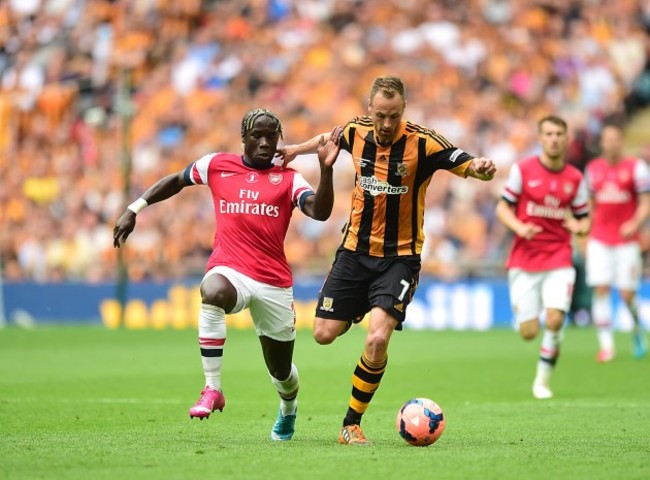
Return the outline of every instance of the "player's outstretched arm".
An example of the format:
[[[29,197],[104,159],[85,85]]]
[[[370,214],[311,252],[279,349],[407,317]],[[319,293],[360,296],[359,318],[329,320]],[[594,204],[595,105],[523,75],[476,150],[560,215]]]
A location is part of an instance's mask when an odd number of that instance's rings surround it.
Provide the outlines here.
[[[471,159],[471,162],[466,171],[468,176],[484,181],[488,181],[493,179],[495,174],[497,170],[496,166],[492,160],[488,158],[482,157]]]
[[[320,179],[318,188],[315,194],[307,198],[304,205],[303,210],[307,215],[316,220],[323,221],[330,217],[333,207],[334,200],[333,179],[333,166],[338,156],[340,149],[340,136],[342,129],[340,126],[335,126],[327,139],[322,135],[319,140],[319,144],[317,150],[320,166]]]
[[[162,201],[175,195],[188,185],[184,177],[183,171],[169,175],[159,180],[143,193],[143,195],[129,206],[118,220],[113,230],[114,246],[118,248],[126,241],[128,237],[135,227],[137,214],[148,205]]]
[[[322,136],[325,140],[326,143],[332,132],[327,132],[318,135],[300,144],[286,145],[277,149],[276,157],[281,158],[283,162],[282,166],[285,167],[298,156],[303,154],[316,153]]]

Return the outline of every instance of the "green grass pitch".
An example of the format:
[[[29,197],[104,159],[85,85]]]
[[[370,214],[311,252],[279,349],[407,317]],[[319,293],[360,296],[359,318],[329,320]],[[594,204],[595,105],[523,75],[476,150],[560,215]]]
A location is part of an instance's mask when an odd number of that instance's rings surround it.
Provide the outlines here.
[[[530,391],[540,341],[525,344],[514,331],[462,332],[395,332],[390,346],[388,370],[362,423],[372,446],[350,447],[337,444],[338,429],[347,407],[352,371],[362,351],[365,331],[357,327],[328,347],[316,345],[308,331],[298,331],[295,360],[300,370],[301,386],[296,434],[291,442],[270,442],[269,433],[278,409],[278,399],[263,365],[259,344],[253,331],[229,330],[224,357],[223,381],[227,404],[223,413],[216,412],[206,421],[190,420],[187,409],[197,400],[203,380],[195,331],[112,331],[96,327],[41,327],[34,330],[0,329],[0,478],[13,479],[283,479],[645,479],[650,478],[650,357],[639,361],[631,357],[629,335],[617,334],[619,356],[612,364],[595,364],[596,337],[591,329],[568,328],[553,382],[555,398],[547,401],[533,400]],[[441,405],[447,418],[447,428],[437,444],[424,448],[408,446],[395,431],[395,415],[402,403],[415,396],[430,397]]]

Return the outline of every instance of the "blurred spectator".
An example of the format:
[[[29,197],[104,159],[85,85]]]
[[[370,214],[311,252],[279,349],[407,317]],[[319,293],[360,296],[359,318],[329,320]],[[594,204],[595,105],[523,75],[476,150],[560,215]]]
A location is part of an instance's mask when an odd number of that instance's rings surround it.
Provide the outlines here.
[[[106,237],[124,203],[123,147],[132,161],[129,199],[165,173],[176,171],[207,152],[239,150],[237,125],[242,113],[254,107],[270,108],[284,118],[286,141],[296,142],[350,119],[365,108],[368,94],[364,89],[377,74],[397,73],[409,84],[407,112],[410,119],[442,129],[452,142],[467,145],[472,154],[491,156],[504,174],[515,160],[538,151],[530,120],[553,112],[568,119],[573,136],[568,159],[581,169],[597,153],[594,146],[604,118],[612,113],[627,117],[650,104],[650,2],[467,0],[461,2],[417,0],[384,3],[365,0],[132,0],[11,0],[0,3],[0,262],[9,281],[111,280],[116,276],[116,255]],[[502,273],[509,237],[492,217],[502,176],[493,185],[439,180],[435,191],[430,189],[425,224],[428,236],[424,257],[424,270],[445,278]],[[183,213],[172,225],[163,220],[163,210],[147,210],[127,252],[132,279],[158,279],[200,276],[205,252],[210,250],[210,197],[188,191],[174,200],[174,208]],[[338,241],[350,198],[338,194],[332,219],[322,225],[297,217],[287,238],[287,254],[296,272],[323,274]],[[337,162],[335,186],[348,190],[352,172],[344,158]],[[116,99],[123,90],[132,94],[133,118],[127,119]],[[314,157],[295,162],[307,178],[318,164]],[[130,119],[130,132],[125,138],[122,126]]]

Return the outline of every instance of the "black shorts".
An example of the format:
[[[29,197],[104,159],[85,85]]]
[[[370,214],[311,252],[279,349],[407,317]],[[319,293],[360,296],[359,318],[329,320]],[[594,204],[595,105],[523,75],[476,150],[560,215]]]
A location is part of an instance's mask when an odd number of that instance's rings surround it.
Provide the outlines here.
[[[405,318],[406,308],[412,299],[418,284],[421,261],[419,256],[375,257],[356,253],[339,247],[334,261],[320,292],[315,317],[358,323],[374,307],[382,308],[399,322],[396,329],[401,330],[401,325]]]

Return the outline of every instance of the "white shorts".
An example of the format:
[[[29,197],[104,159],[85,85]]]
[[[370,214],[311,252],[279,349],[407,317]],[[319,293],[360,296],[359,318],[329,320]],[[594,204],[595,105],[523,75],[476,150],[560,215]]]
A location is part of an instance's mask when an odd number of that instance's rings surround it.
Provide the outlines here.
[[[638,291],[640,286],[642,271],[642,260],[640,247],[637,242],[629,242],[614,246],[608,245],[591,238],[587,241],[586,256],[586,283],[590,286],[609,286],[621,290]]]
[[[575,270],[572,266],[540,272],[528,272],[517,268],[509,269],[508,274],[510,301],[517,324],[538,318],[543,309],[553,308],[566,312],[570,309],[576,275]]]
[[[255,280],[231,268],[223,266],[216,266],[209,270],[203,278],[202,282],[211,275],[220,274],[227,278],[237,290],[237,298],[236,305],[230,313],[238,313],[248,307],[258,336],[265,336],[278,341],[291,341],[295,339],[295,323],[296,319],[293,302],[293,287],[284,288],[272,286]]]

